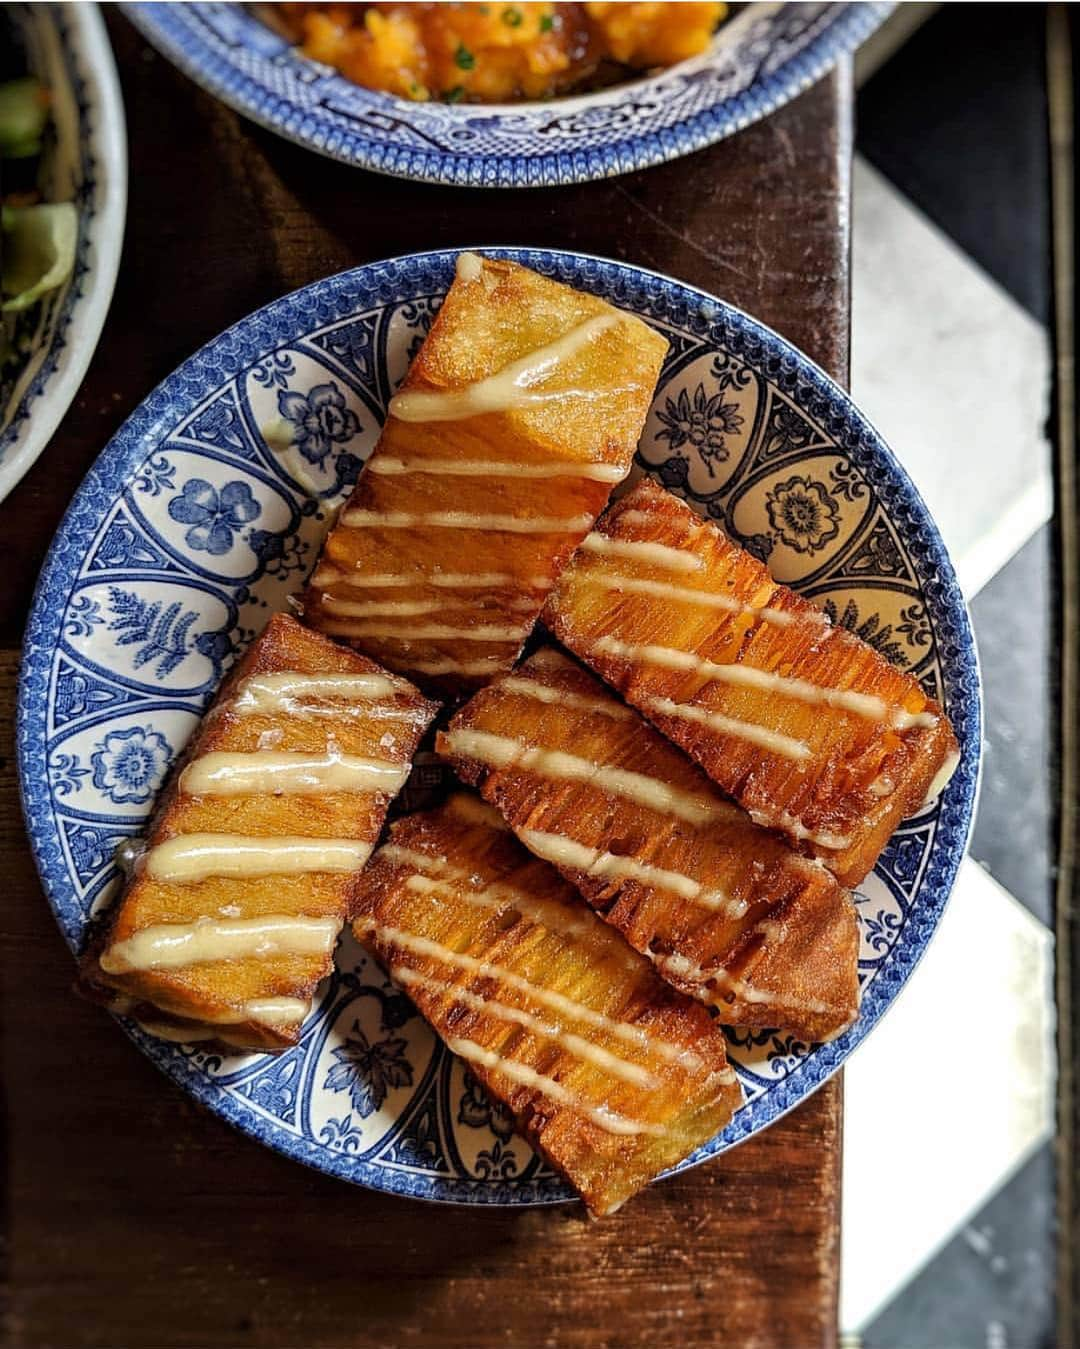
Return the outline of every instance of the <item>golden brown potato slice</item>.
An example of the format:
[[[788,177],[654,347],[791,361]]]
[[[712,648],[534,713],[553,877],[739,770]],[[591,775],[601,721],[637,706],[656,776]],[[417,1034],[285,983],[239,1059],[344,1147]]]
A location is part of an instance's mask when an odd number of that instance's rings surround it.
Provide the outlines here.
[[[555,578],[630,467],[667,344],[640,320],[510,262],[463,254],[446,301],[394,400],[378,444],[325,546],[304,601],[306,621],[422,684],[456,695],[481,685],[515,660]]]
[[[847,885],[855,885],[867,875],[897,824],[945,785],[958,759],[957,744],[947,717],[919,684],[846,629],[833,627],[820,609],[773,580],[764,566],[682,502],[652,482],[643,480],[608,512],[563,574],[549,601],[544,619],[557,637],[679,745],[760,824],[782,831],[801,852],[818,857]]]
[[[356,878],[382,828],[386,810],[408,773],[414,749],[437,708],[406,682],[281,615],[274,617],[225,682],[160,803],[145,846],[101,937],[83,959],[83,980],[117,1010],[129,1011],[155,1033],[176,1040],[213,1039],[234,1047],[281,1049],[295,1042],[316,984],[330,972],[333,948],[350,909]]]
[[[487,1091],[513,1112],[519,1131],[570,1181],[596,1216],[611,1212],[662,1170],[675,1164],[725,1126],[742,1095],[727,1060],[724,1037],[704,1009],[664,984],[613,930],[598,920],[558,873],[523,850],[492,809],[464,793],[437,810],[399,820],[361,878],[355,931],[410,996],[450,1049],[461,1056]]]
[[[858,1013],[857,922],[851,897],[824,867],[796,855],[776,836],[760,828],[723,796],[683,754],[587,673],[554,649],[545,649],[466,703],[438,740],[439,751],[499,810],[528,849],[556,866],[673,986],[717,1008],[727,1024],[783,1028],[807,1040],[825,1039],[847,1027]]]

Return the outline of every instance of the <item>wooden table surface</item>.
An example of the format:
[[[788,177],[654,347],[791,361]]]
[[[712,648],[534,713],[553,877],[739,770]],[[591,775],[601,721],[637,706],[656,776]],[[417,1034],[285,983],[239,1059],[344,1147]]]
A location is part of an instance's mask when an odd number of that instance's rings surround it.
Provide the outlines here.
[[[0,871],[7,894],[1,926],[7,1140],[6,1240],[0,1250],[5,1345],[153,1349],[166,1346],[365,1346],[729,1346],[733,1349],[815,1349],[836,1343],[841,1092],[836,1080],[763,1135],[714,1162],[650,1189],[612,1218],[590,1225],[576,1207],[491,1212],[432,1206],[357,1189],[299,1166],[243,1138],[170,1085],[101,1012],[71,995],[73,964],[47,909],[25,840],[13,770],[11,717],[22,627],[38,565],[73,490],[119,423],[180,360],[250,310],[294,288],[356,263],[432,247],[500,243],[559,246],[623,258],[689,281],[754,313],[842,379],[847,365],[851,81],[847,65],[767,121],[693,157],[613,181],[525,193],[464,192],[375,177],[320,159],[247,123],[202,93],[153,53],[114,9],[108,16],[127,107],[130,147],[129,214],[120,280],[103,337],[80,395],[44,455],[2,508],[0,623],[4,755],[0,802]]]

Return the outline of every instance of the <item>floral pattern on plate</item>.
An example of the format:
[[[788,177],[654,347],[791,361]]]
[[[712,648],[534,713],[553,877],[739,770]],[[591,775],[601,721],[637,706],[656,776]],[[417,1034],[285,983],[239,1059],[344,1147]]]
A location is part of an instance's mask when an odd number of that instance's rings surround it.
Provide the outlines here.
[[[19,704],[19,764],[31,838],[51,904],[73,949],[81,948],[88,921],[116,890],[115,849],[144,825],[156,792],[236,653],[303,586],[330,518],[377,437],[379,418],[451,281],[456,255],[440,252],[365,267],[317,283],[250,316],[193,357],[148,398],[108,446],[77,495],[45,563],[28,628]],[[807,1046],[769,1031],[732,1034],[732,1053],[747,1099],[726,1130],[687,1161],[692,1166],[764,1128],[824,1081],[867,1034],[897,993],[934,931],[965,845],[975,794],[980,733],[978,674],[966,612],[937,532],[901,468],[843,393],[777,335],[698,291],[628,265],[555,252],[494,250],[606,298],[654,323],[672,341],[637,463],[731,532],[842,623],[919,677],[946,704],[962,746],[962,762],[945,794],[900,828],[860,891],[862,1013],[856,1025],[830,1045]],[[531,1153],[460,1062],[444,1051],[404,997],[347,933],[296,1046],[280,1056],[226,1055],[162,1043],[126,1025],[145,1052],[199,1100],[265,1144],[334,1175],[389,1191],[437,1200],[518,1205],[566,1199],[567,1187]],[[440,775],[430,757],[416,767],[407,795],[416,802]]]
[[[845,53],[853,50],[883,21],[892,6],[886,3],[816,3],[748,4],[720,27],[707,51],[668,69],[589,94],[531,103],[491,106],[408,101],[357,86],[332,69],[305,57],[247,6],[224,3],[132,3],[124,7],[145,36],[189,76],[253,120],[332,158],[397,176],[480,187],[563,185],[623,173],[688,153],[720,139],[773,111],[816,81]]]

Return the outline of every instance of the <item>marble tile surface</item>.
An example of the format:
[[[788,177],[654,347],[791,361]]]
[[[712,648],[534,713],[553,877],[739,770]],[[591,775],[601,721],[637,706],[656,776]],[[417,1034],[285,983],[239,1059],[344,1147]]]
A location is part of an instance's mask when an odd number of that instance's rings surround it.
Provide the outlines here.
[[[862,158],[856,156],[853,189],[852,354],[851,383],[854,399],[886,438],[927,503],[951,552],[964,593],[972,597],[1049,517],[1053,501],[1049,451],[1044,429],[1048,410],[1050,356],[1048,338],[1042,326],[926,219],[904,196]]]
[[[977,825],[978,848],[1033,912],[973,860],[966,860],[937,936],[903,994],[846,1070],[841,1322],[845,1343],[871,1349],[927,1349],[956,1317],[979,1316],[963,1290],[934,1258],[973,1231],[976,1244],[988,1237],[980,1215],[1041,1149],[1053,1133],[1054,1081],[1052,946],[1047,907],[1037,891],[1046,875],[1047,853],[1023,853],[1008,798],[1045,790],[1046,707],[1029,705],[1045,698],[1048,651],[1045,628],[1048,585],[1044,548],[1036,538],[1053,508],[1049,448],[1045,434],[1050,372],[1049,342],[1044,328],[863,159],[856,159],[854,180],[852,390],[857,402],[882,431],[925,499],[942,532],[968,599],[975,598],[976,632],[995,668],[987,677],[989,715],[985,820]],[[910,1298],[921,1299],[929,1341],[907,1343],[903,1310]],[[1025,829],[1042,830],[1039,813],[1027,811]],[[1027,669],[1016,699],[1008,692]]]
[[[1051,933],[972,859],[966,859],[934,940],[907,985],[873,1035],[846,1067],[841,1302],[841,1327],[858,1333],[983,1206],[989,1196],[1052,1136],[1054,1125],[1054,1066]]]

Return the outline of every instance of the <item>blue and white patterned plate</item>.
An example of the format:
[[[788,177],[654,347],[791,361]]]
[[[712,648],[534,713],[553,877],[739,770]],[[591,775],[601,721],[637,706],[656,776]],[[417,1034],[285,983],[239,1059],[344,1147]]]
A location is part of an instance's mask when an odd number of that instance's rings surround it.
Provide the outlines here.
[[[124,9],[146,37],[192,79],[255,122],[329,157],[383,173],[426,181],[478,187],[551,186],[612,176],[676,158],[719,140],[774,111],[824,75],[841,56],[853,50],[886,18],[892,3],[759,3],[750,3],[719,29],[708,51],[654,76],[633,80],[600,92],[543,102],[478,106],[412,102],[355,85],[335,71],[300,54],[245,5],[224,3],[130,3]]]
[[[436,252],[363,267],[311,285],[244,319],[181,366],[137,410],[101,455],[71,504],[42,570],[28,626],[19,698],[18,755],[28,828],[49,899],[70,945],[79,950],[90,918],[115,892],[114,849],[142,828],[157,790],[235,655],[304,582],[332,512],[374,444],[385,408],[453,278],[454,253]],[[653,323],[672,344],[639,452],[639,464],[768,560],[772,570],[924,681],[949,709],[962,749],[962,762],[942,800],[902,826],[860,892],[862,1015],[851,1031],[827,1046],[808,1047],[776,1033],[735,1034],[731,1045],[747,1100],[728,1128],[686,1163],[700,1163],[763,1128],[812,1092],[840,1065],[892,1002],[933,933],[964,849],[975,793],[980,736],[979,678],[965,608],[938,534],[907,476],[845,395],[801,354],[750,318],[692,288],[628,265],[560,252],[489,249],[601,296]],[[124,1024],[145,1052],[198,1100],[270,1147],[333,1174],[383,1190],[444,1201],[522,1205],[563,1199],[569,1192],[539,1162],[369,959],[347,938],[297,1047],[279,1056],[223,1056],[161,1043]]]
[[[0,502],[41,454],[77,392],[104,325],[119,266],[126,208],[127,169],[126,128],[114,62],[102,19],[96,4],[71,3],[54,5],[20,4],[6,6],[5,18],[17,27],[34,73],[51,89],[53,132],[43,161],[43,194],[50,201],[74,201],[80,217],[72,279],[35,306],[27,360],[0,413]]]

